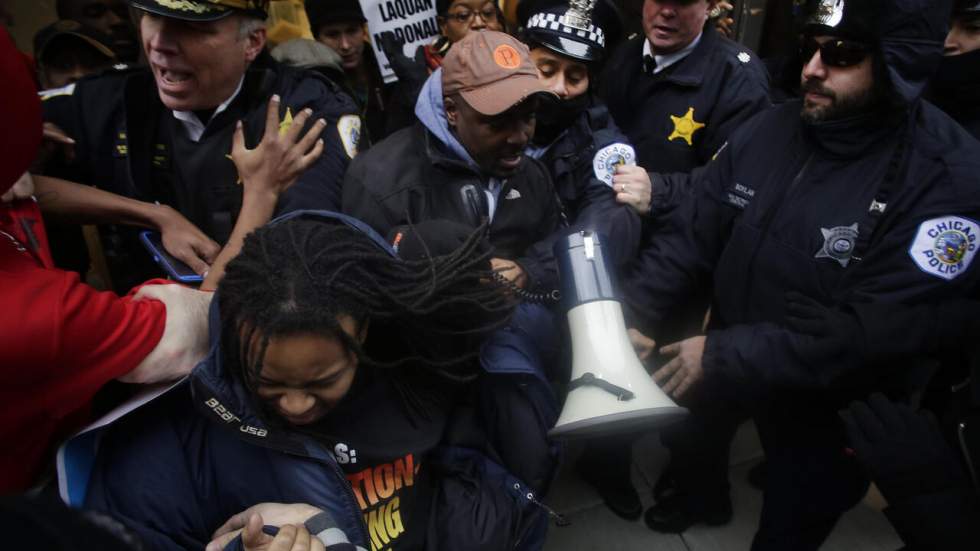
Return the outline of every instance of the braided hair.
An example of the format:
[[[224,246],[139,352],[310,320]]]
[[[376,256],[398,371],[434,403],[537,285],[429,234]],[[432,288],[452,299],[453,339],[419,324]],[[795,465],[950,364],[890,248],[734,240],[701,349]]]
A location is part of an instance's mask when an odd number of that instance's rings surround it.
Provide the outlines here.
[[[262,227],[247,237],[239,255],[229,263],[219,289],[222,349],[232,375],[254,392],[269,339],[306,332],[337,338],[364,364],[393,369],[409,362],[453,379],[466,378],[478,351],[478,340],[507,323],[515,301],[493,278],[489,263],[490,251],[481,251],[484,232],[477,230],[457,249],[446,255],[417,260],[402,260],[389,254],[362,232],[345,224],[298,218]],[[373,334],[382,333],[386,338],[361,344],[341,328],[337,317],[350,316],[361,329],[370,320]],[[446,358],[446,347],[454,352]],[[468,343],[460,350],[459,342]]]

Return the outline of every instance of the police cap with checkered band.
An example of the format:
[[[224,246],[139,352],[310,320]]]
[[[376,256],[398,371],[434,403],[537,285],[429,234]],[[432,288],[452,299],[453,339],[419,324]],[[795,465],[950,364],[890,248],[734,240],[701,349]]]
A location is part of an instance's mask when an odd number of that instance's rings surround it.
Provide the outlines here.
[[[544,0],[535,2],[523,2],[519,8],[520,15],[524,24],[524,37],[527,41],[539,44],[561,55],[574,59],[587,62],[600,60],[604,56],[609,39],[609,27],[615,26],[617,14],[602,0]]]

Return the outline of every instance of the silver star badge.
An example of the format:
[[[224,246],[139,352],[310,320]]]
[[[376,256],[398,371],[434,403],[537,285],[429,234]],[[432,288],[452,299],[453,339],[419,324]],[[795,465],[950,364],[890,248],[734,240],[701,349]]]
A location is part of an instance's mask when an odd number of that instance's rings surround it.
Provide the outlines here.
[[[744,64],[749,62],[751,58],[749,54],[748,53],[743,51],[737,55],[737,59]]]
[[[843,267],[847,266],[853,253],[858,235],[858,223],[854,223],[849,226],[840,226],[829,228],[821,228],[821,233],[825,242],[815,255],[815,258],[830,258],[836,261]]]

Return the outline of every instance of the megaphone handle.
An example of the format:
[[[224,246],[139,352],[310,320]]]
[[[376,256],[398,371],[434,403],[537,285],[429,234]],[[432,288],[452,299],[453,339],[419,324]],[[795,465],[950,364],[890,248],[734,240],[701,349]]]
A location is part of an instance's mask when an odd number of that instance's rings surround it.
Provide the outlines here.
[[[598,378],[592,372],[587,372],[578,378],[569,382],[569,392],[583,386],[594,386],[616,396],[618,401],[628,401],[634,399],[635,396],[633,392],[618,386],[604,379]]]

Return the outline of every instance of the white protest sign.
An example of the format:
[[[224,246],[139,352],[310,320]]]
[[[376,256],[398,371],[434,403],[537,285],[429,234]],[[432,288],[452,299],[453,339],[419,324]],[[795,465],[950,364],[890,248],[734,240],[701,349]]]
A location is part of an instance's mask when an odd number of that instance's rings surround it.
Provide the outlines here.
[[[396,37],[405,41],[403,53],[409,58],[413,58],[419,46],[429,43],[435,35],[439,34],[436,12],[435,0],[360,0],[362,10],[367,20],[368,29],[371,36],[371,43],[377,58],[382,77],[386,83],[395,82],[397,78],[381,48],[381,33],[388,31],[393,32]]]

